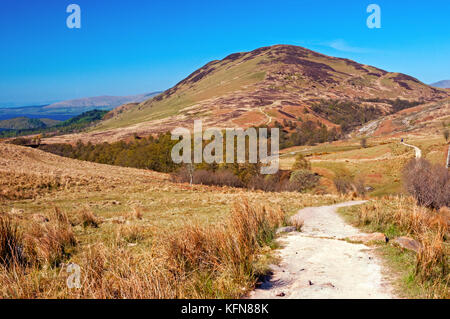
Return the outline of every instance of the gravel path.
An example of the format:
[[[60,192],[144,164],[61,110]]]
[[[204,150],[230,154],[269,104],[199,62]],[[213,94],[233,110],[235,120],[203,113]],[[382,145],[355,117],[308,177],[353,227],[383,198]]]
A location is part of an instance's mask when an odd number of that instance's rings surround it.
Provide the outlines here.
[[[422,151],[417,147],[413,145],[407,144],[403,142],[402,143],[402,144],[409,147],[414,148],[415,152],[415,157],[419,159],[420,158],[422,157]]]
[[[380,260],[374,253],[372,248],[362,244],[353,244],[341,239],[362,234],[359,230],[345,223],[336,212],[337,208],[361,204],[365,201],[343,203],[331,206],[305,208],[292,218],[304,219],[304,225],[301,233],[295,232],[279,239],[284,247],[278,252],[282,262],[277,266],[273,266],[273,276],[250,294],[248,298],[259,299],[275,299],[280,298],[305,299],[338,298],[351,299],[356,298],[367,299],[394,298],[392,288],[383,274]]]

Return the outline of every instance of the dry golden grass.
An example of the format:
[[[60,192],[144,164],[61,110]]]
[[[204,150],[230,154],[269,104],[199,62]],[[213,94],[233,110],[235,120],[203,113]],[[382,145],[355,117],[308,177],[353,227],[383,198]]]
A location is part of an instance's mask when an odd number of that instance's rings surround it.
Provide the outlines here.
[[[383,232],[392,239],[398,236],[407,236],[417,240],[421,247],[416,255],[414,263],[414,276],[422,290],[421,296],[439,298],[450,298],[450,216],[448,208],[443,208],[439,211],[434,211],[418,206],[413,198],[409,197],[386,196],[382,199],[374,201],[360,207],[348,209],[343,214],[355,224],[371,231]]]
[[[8,251],[2,250],[0,272],[1,296],[5,298],[187,298],[236,298],[241,296],[254,286],[259,270],[256,265],[264,248],[271,244],[277,227],[286,224],[286,213],[279,208],[273,209],[263,206],[251,206],[245,197],[234,205],[230,218],[214,226],[188,225],[175,232],[160,234],[149,247],[134,250],[135,245],[123,244],[145,240],[148,235],[148,229],[139,225],[120,225],[117,237],[111,241],[88,245],[81,250],[75,237],[69,219],[56,209],[47,223],[37,224],[34,221],[16,217],[2,217],[0,239],[7,238],[15,242]],[[81,289],[69,289],[65,284],[64,271],[69,262],[77,263],[82,269]],[[70,255],[68,248],[78,249],[74,257]],[[26,262],[18,262],[22,257]]]
[[[83,210],[81,213],[81,221],[84,227],[91,227],[98,228],[100,223],[100,222],[96,216],[89,210]]]
[[[129,184],[131,177],[134,185],[146,185],[150,183],[157,185],[167,180],[167,175],[150,171],[91,163],[61,157],[38,150],[9,144],[0,143],[0,201],[26,199],[35,199],[41,195],[57,191],[76,192],[82,191],[86,192],[99,191],[114,189],[121,185]]]
[[[9,191],[19,191],[14,200],[4,198],[0,205],[0,213],[10,221],[7,235],[17,242],[16,247],[26,247],[21,251],[25,261],[11,268],[4,263],[0,267],[0,297],[11,298],[219,298],[241,297],[253,286],[256,276],[265,270],[265,265],[270,261],[268,244],[273,237],[275,227],[300,208],[335,203],[345,199],[338,196],[319,196],[295,193],[268,193],[223,187],[213,187],[170,183],[166,175],[148,171],[82,162],[12,145],[1,145],[0,178]],[[65,283],[69,275],[67,268],[71,262],[81,267],[81,289],[69,289]],[[41,179],[55,180],[60,175],[71,182],[46,189],[39,188]],[[22,174],[27,181],[30,192],[25,192],[9,179],[10,174]]]

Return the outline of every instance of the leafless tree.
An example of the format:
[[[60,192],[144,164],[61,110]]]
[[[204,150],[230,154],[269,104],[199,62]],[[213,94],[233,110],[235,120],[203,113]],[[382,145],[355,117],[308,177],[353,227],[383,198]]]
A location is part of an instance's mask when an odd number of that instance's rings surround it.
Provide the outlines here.
[[[404,180],[404,185],[407,191],[417,200],[418,204],[429,208],[438,209],[445,206],[450,207],[450,171],[443,166],[439,165],[433,165],[425,159],[413,159],[405,166],[403,174]]]

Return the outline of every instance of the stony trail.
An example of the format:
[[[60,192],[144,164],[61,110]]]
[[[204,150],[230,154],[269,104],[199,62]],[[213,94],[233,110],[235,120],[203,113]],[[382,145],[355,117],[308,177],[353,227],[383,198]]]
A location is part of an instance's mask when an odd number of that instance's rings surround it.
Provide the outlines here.
[[[299,218],[305,222],[301,232],[290,233],[280,239],[283,248],[279,250],[280,264],[272,266],[273,276],[250,294],[249,299],[276,299],[280,298],[303,299],[341,298],[348,299],[360,298],[365,299],[395,298],[392,288],[387,278],[383,273],[380,259],[376,255],[371,247],[361,244],[356,244],[343,240],[349,237],[363,235],[359,230],[345,223],[341,217],[336,213],[337,208],[361,204],[365,201],[354,201],[331,206],[311,207],[300,210],[293,218]]]
[[[416,146],[412,145],[402,142],[402,144],[409,147],[414,148],[415,152],[415,157],[418,159],[422,157],[422,151]]]

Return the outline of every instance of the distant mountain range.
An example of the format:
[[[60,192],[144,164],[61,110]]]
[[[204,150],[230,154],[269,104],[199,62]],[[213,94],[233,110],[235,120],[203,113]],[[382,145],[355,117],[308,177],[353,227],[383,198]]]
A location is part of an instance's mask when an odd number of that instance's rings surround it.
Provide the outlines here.
[[[64,101],[51,104],[44,107],[44,109],[50,109],[73,108],[107,108],[111,109],[126,103],[139,103],[144,101],[162,92],[151,92],[153,93],[139,94],[141,95],[119,96],[102,96],[83,98]]]
[[[62,101],[48,105],[0,108],[0,120],[6,120],[21,117],[33,118],[37,119],[46,118],[63,121],[80,114],[94,109],[103,110],[111,110],[123,104],[132,103],[138,103],[149,99],[159,94],[161,92],[154,92],[145,94],[126,96],[104,96],[92,97]]]
[[[450,80],[444,80],[437,82],[430,85],[432,86],[440,88],[450,88]]]

